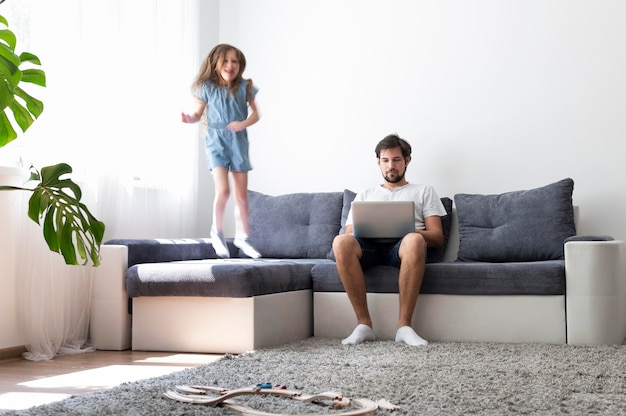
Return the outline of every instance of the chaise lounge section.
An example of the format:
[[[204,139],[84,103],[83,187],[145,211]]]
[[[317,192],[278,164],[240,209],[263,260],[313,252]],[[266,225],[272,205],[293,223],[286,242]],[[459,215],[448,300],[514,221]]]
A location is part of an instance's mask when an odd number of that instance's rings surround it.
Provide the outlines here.
[[[103,262],[95,274],[90,341],[99,349],[124,349],[220,353],[238,353],[310,337],[345,337],[357,324],[332,259],[331,241],[342,229],[354,192],[305,193],[271,196],[249,191],[252,243],[264,257],[257,260],[243,258],[229,241],[232,259],[217,259],[208,239],[147,240],[111,240],[102,247]],[[429,250],[426,272],[412,323],[419,334],[430,341],[533,342],[568,344],[620,344],[626,335],[626,280],[620,269],[623,243],[606,236],[576,236],[572,202],[573,180],[565,179],[539,188],[496,195],[456,194],[454,200],[441,198],[449,214],[444,218],[445,247]],[[379,265],[367,271],[368,297],[375,331],[380,339],[393,339],[398,312],[397,268]]]

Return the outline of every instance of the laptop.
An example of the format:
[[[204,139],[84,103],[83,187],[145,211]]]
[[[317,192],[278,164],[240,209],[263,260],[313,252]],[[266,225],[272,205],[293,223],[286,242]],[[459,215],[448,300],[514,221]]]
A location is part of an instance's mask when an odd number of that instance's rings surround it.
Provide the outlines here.
[[[391,239],[398,239],[403,237],[407,234],[415,231],[415,209],[413,201],[352,201],[352,212],[353,232],[355,237],[362,238]]]

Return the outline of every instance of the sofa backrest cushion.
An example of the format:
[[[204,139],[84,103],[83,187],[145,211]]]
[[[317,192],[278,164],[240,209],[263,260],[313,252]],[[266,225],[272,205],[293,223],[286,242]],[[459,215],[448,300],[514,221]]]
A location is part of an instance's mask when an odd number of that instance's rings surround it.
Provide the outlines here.
[[[576,234],[572,196],[574,184],[573,179],[568,178],[536,189],[509,192],[496,195],[458,194],[454,196],[459,227],[459,240],[458,261],[506,262],[523,261],[557,260],[564,258],[564,240]]]
[[[277,196],[272,196],[249,190],[248,194],[249,200],[250,244],[265,258],[325,258],[332,245],[332,240],[339,233],[343,200],[343,192],[296,193]]]
[[[429,247],[427,253],[427,262],[432,263],[441,262],[444,256],[445,250],[449,240],[452,218],[452,208],[453,204],[452,199],[444,196],[441,200],[448,215],[442,217],[442,225],[444,237],[444,243],[440,248]],[[352,202],[357,194],[351,190],[345,189],[343,195],[343,206],[341,220],[341,225],[340,234],[344,234],[347,218]],[[330,259],[334,260],[334,253],[331,249],[327,257]]]
[[[444,238],[444,242],[442,246],[437,248],[431,247],[427,248],[427,263],[438,263],[443,261],[444,256],[448,243],[450,234],[452,219],[453,206],[453,202],[451,198],[447,197],[441,197],[441,201],[448,215],[442,217],[442,227]]]

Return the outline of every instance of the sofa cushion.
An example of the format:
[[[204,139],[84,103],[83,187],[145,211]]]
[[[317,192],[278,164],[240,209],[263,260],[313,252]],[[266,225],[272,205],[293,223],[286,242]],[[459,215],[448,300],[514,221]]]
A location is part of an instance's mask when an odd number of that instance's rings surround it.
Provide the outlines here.
[[[345,189],[343,193],[343,201],[341,221],[341,225],[340,234],[344,234],[345,233],[347,217],[348,217],[351,208],[351,204],[357,194],[351,190]]]
[[[444,237],[444,242],[442,246],[437,248],[429,247],[427,251],[427,263],[443,262],[444,253],[448,243],[452,219],[452,207],[453,203],[451,199],[447,197],[443,197],[441,200],[448,215],[442,217],[442,226]],[[357,193],[347,189],[344,192],[340,234],[345,233],[346,222],[350,210],[351,204]],[[328,259],[334,260],[334,253],[332,247],[327,256]]]
[[[509,192],[497,195],[457,194],[454,198],[456,204],[460,236],[458,255],[458,261],[468,261],[502,262],[555,260],[564,258],[564,240],[576,234],[572,197],[574,182],[568,178],[545,186],[529,190]]]
[[[441,201],[448,215],[442,217],[442,227],[443,231],[444,241],[442,246],[437,248],[431,247],[427,248],[427,263],[435,263],[442,262],[444,257],[445,251],[448,244],[452,220],[452,209],[453,203],[452,199],[446,197],[442,197]]]
[[[126,288],[129,297],[151,296],[186,296],[227,297],[241,298],[299,290],[311,289],[310,269],[319,262],[330,262],[325,260],[289,259],[282,260],[264,259],[208,259],[175,262],[138,264],[131,267],[125,273]]]
[[[154,263],[172,261],[191,260],[213,258],[218,258],[210,239],[196,238],[179,238],[175,239],[114,239],[106,241],[104,244],[109,245],[125,245],[128,249],[128,267],[142,263]],[[232,257],[234,257],[238,249],[233,245],[232,239],[227,239],[227,245],[230,251]]]
[[[477,262],[444,262],[427,264],[420,292],[424,294],[477,295],[565,295],[565,260],[552,260],[550,261],[499,263]],[[398,283],[399,269],[389,266],[375,266],[364,272],[368,293],[398,293]],[[337,271],[336,264],[315,264],[311,271],[313,292],[345,292]]]
[[[296,193],[277,196],[272,196],[249,190],[249,206],[250,242],[264,258],[325,258],[332,245],[333,238],[338,234],[340,227],[343,193],[339,192]]]

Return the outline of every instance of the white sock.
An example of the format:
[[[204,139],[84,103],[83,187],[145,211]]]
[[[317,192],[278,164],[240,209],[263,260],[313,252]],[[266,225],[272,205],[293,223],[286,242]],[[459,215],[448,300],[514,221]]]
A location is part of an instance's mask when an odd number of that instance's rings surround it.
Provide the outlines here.
[[[214,249],[218,257],[223,258],[230,258],[230,253],[228,249],[224,238],[222,233],[217,231],[216,229],[212,228],[210,233],[211,237],[211,241]]]
[[[353,331],[350,336],[342,340],[342,344],[347,345],[355,345],[367,341],[374,341],[376,338],[374,331],[368,326],[364,324],[359,324]]]
[[[427,345],[429,341],[427,341],[422,338],[414,331],[412,327],[408,326],[402,326],[397,330],[396,335],[395,342],[404,342],[409,345],[416,346],[420,346]]]
[[[237,236],[234,240],[234,245],[242,250],[245,255],[251,258],[256,259],[261,257],[261,255],[253,246],[248,243],[247,237],[241,238]]]

